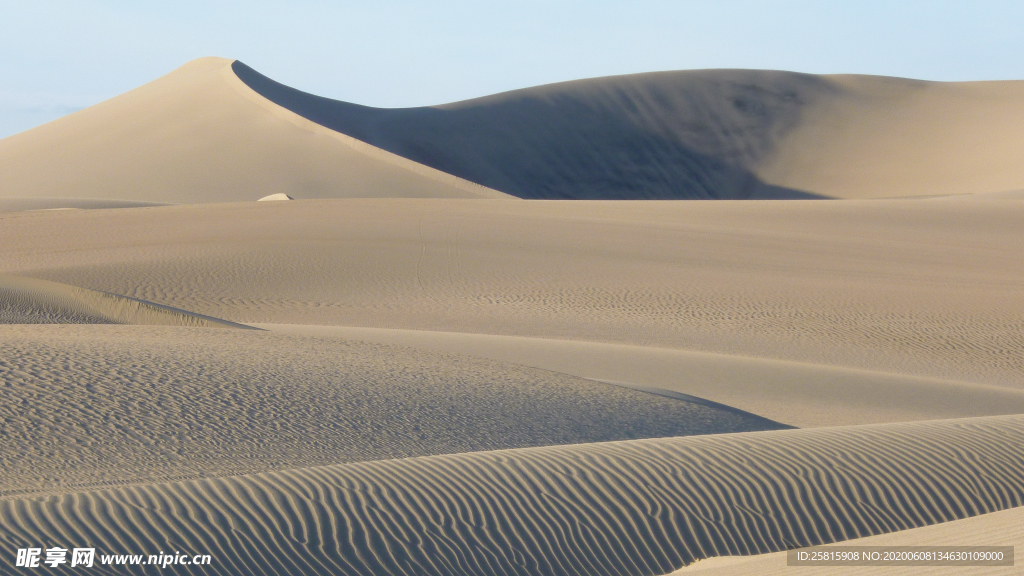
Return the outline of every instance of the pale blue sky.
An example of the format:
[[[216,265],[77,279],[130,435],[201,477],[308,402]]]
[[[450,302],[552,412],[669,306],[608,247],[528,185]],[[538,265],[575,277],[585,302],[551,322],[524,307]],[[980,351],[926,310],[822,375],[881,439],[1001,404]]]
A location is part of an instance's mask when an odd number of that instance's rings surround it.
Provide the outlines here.
[[[766,68],[818,73],[865,73],[941,80],[1024,79],[1024,1],[755,1],[751,0],[631,1],[446,2],[208,1],[180,0],[173,2],[52,0],[0,1],[0,137],[19,132],[141,85],[196,57],[211,55],[240,59],[264,74],[291,86],[331,98],[384,107],[436,104],[555,81],[646,71],[703,68]]]

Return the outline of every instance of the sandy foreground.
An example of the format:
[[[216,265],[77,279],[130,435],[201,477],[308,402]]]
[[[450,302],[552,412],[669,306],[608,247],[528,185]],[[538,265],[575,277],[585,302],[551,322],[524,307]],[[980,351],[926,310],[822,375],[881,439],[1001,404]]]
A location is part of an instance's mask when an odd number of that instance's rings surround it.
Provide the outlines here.
[[[25,574],[12,560],[18,547],[91,546],[105,554],[210,553],[212,564],[165,569],[194,574],[806,574],[1013,574],[1017,568],[798,568],[785,566],[787,549],[840,542],[881,545],[1014,545],[1024,554],[1024,203],[1016,83],[945,85],[890,79],[725,72],[677,73],[555,85],[438,107],[387,112],[321,99],[280,86],[235,61],[205,58],[116,99],[0,143],[0,574]],[[525,200],[514,196],[565,197],[610,142],[630,142],[656,156],[703,139],[683,120],[653,148],[636,134],[668,117],[701,118],[726,93],[733,99],[721,133],[746,137],[701,152],[715,189],[748,199],[711,202],[611,200]],[[468,141],[465,126],[504,135],[503,119],[569,99],[565,121],[583,122],[592,109],[635,110],[605,135],[557,142],[581,160],[564,168],[514,153],[524,146],[546,151],[556,130],[522,129],[523,140]],[[940,135],[959,127],[972,139],[985,130],[991,139],[957,157]],[[153,573],[154,567],[96,566],[71,573]],[[896,140],[881,140],[877,128],[897,118],[907,125]],[[672,177],[650,177],[651,197],[670,197]],[[603,176],[608,198],[624,191],[614,185],[620,165]],[[961,102],[942,128],[927,120]],[[441,111],[450,116],[450,131],[433,130]],[[437,155],[418,158],[430,132]],[[254,202],[270,194],[289,194],[295,201]],[[815,149],[826,127],[837,137]],[[901,138],[931,146],[904,150]]]
[[[75,540],[123,553],[180,547],[213,553],[223,574],[257,564],[270,573],[546,573],[662,574],[702,558],[756,554],[893,532],[912,542],[917,528],[1017,507],[1024,498],[1019,451],[1024,442],[1018,294],[1022,245],[1013,226],[1024,207],[1016,200],[963,199],[652,204],[478,200],[338,200],[1,213],[3,314],[20,322],[3,327],[4,469],[0,492],[5,543]],[[778,569],[770,554],[759,564],[716,567],[748,573]],[[1014,536],[993,528],[993,543]]]

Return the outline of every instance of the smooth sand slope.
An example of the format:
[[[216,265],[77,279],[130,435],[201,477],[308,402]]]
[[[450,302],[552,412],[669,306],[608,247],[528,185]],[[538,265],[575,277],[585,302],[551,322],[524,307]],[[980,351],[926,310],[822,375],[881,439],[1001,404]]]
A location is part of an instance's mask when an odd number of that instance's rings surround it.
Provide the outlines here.
[[[1024,416],[646,440],[440,456],[292,470],[230,478],[136,486],[31,499],[0,500],[0,521],[8,527],[0,536],[6,549],[27,542],[91,542],[107,553],[156,553],[161,550],[208,551],[215,560],[195,573],[336,574],[513,574],[654,576],[708,556],[763,553],[922,526],[1006,509],[1024,504],[1024,478],[1019,473],[1024,451]]]
[[[125,94],[31,130],[0,140],[0,198],[19,199],[22,203],[45,197],[49,207],[78,206],[74,201],[56,203],[53,198],[176,203],[215,202],[253,200],[279,192],[297,198],[378,197],[507,197],[502,194],[407,160],[322,127],[272,103],[243,84],[231,70],[231,61],[218,58],[197,59],[161,78]]]
[[[0,215],[0,272],[35,277],[132,297],[232,321],[395,328],[592,341],[739,355],[1022,389],[1024,385],[1024,313],[1019,296],[1024,288],[1024,237],[1018,232],[1024,209],[1020,201],[925,200],[820,202],[609,203],[383,199],[287,202],[113,210],[12,213]]]
[[[523,89],[472,100],[422,108],[379,109],[317,97],[274,82],[238,61],[203,57],[126,94],[0,142],[0,199],[66,198],[184,203],[252,200],[280,192],[296,198],[399,197],[640,199],[723,198],[870,198],[999,192],[1024,188],[1024,81],[941,83],[871,76],[818,76],[777,71],[719,70],[664,72],[582,80]]]
[[[243,474],[303,466],[507,448],[669,436],[777,429],[785,427],[758,417],[657,396],[556,373],[465,356],[433,353],[395,346],[288,336],[255,331],[135,326],[22,326],[0,327],[0,469],[0,497],[29,493],[50,493],[103,485]]]
[[[431,107],[400,109],[372,108],[318,97],[278,84],[238,61],[232,68],[245,83],[269,99],[313,121],[425,165],[523,198],[793,198],[808,197],[865,198],[994,192],[1024,188],[1024,81],[941,83],[871,76],[819,76],[776,71],[708,70],[652,73],[564,82]]]

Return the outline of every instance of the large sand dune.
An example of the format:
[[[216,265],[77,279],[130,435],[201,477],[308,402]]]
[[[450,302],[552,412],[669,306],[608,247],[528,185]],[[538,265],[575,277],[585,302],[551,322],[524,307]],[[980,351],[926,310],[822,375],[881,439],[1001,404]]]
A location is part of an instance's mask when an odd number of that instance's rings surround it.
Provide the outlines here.
[[[502,194],[402,158],[315,124],[267,100],[244,85],[231,70],[231,60],[207,58],[193,61],[163,77],[130,92],[29,131],[0,140],[0,198],[52,198],[183,203],[255,200],[278,192],[297,198],[378,197],[508,197]],[[78,206],[74,200],[59,205]]]
[[[379,199],[0,213],[0,272],[8,274],[4,301],[24,319],[102,322],[70,313],[93,298],[132,302],[128,297],[238,322],[257,322],[268,331],[188,327],[69,325],[0,325],[3,493],[0,497],[0,541],[7,547],[82,543],[110,552],[151,554],[172,549],[213,555],[212,573],[659,574],[704,557],[760,553],[918,527],[1020,506],[1024,495],[1020,465],[1024,426],[1018,416],[833,428],[837,424],[1021,412],[1021,203],[1012,197],[816,202],[621,203]],[[823,428],[682,438],[678,436],[778,427],[736,408],[783,423]],[[657,388],[727,404],[724,408],[631,390],[627,386]],[[676,436],[607,445],[600,440]],[[522,446],[522,451],[472,452]]]
[[[419,108],[379,109],[317,97],[277,83],[238,61],[206,57],[194,61],[147,85],[72,115],[0,141],[0,198],[58,197],[171,203],[252,200],[280,192],[296,198],[395,197],[661,199],[700,198],[868,198],[1002,192],[1024,188],[1024,82],[941,83],[870,76],[818,76],[775,71],[721,70],[667,72],[589,79],[529,88],[456,103]]]
[[[441,106],[403,109],[378,109],[320,98],[278,84],[237,61],[232,66],[240,78],[261,95],[309,119],[415,161],[523,198],[789,198],[812,197],[863,198],[992,192],[1024,187],[1024,82],[940,83],[870,76],[818,76],[775,71],[721,70],[666,72],[591,79],[534,87]]]
[[[239,62],[210,58],[195,61],[137,90],[0,142],[0,548],[95,546],[101,554],[210,553],[213,565],[172,571],[218,574],[555,574],[651,576],[716,556],[764,555],[744,561],[716,559],[689,568],[735,574],[779,571],[777,551],[871,536],[900,544],[934,543],[968,529],[975,544],[1020,543],[1024,472],[1024,82],[930,83],[902,79],[735,70],[656,73],[561,83],[428,108],[381,110],[319,98],[275,83]],[[516,199],[733,198],[719,203]],[[24,572],[0,559],[0,574]]]
[[[221,574],[254,573],[305,574],[513,574],[654,576],[705,557],[762,553],[907,529],[1024,505],[1024,478],[1019,473],[1024,443],[1024,416],[634,441],[428,457],[280,471],[266,474],[68,493],[44,498],[0,500],[1,542],[10,549],[26,542],[92,542],[105,553],[209,552],[214,560],[209,567],[174,567],[182,572]]]

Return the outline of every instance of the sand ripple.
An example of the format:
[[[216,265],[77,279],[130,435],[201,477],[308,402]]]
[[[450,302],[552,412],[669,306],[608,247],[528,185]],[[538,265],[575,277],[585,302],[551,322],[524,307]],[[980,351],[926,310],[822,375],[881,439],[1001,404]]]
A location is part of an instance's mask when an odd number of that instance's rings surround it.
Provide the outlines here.
[[[249,328],[246,326],[137,299],[39,279],[13,276],[0,276],[0,324],[130,324],[233,328]]]
[[[1008,202],[873,201],[869,202],[575,203],[500,201],[341,200],[168,207],[138,210],[0,214],[0,272],[45,278],[241,322],[345,325],[599,341],[770,358],[1020,388],[1024,370],[1024,319],[1020,304],[1024,244],[1018,231],[1024,204]]]
[[[284,336],[264,332],[175,326],[6,326],[0,350],[0,495],[57,492],[108,485],[244,474],[312,465],[558,444],[784,428],[765,419],[623,389],[562,374],[493,361],[354,341]]]
[[[518,574],[655,575],[705,557],[769,552],[916,527],[1018,506],[1024,503],[1024,415],[959,420],[647,440],[439,456],[301,469],[247,476],[139,486],[0,502],[0,541],[9,549],[28,542],[84,543],[115,552],[184,550],[211,553],[216,560],[204,573],[327,574]]]

